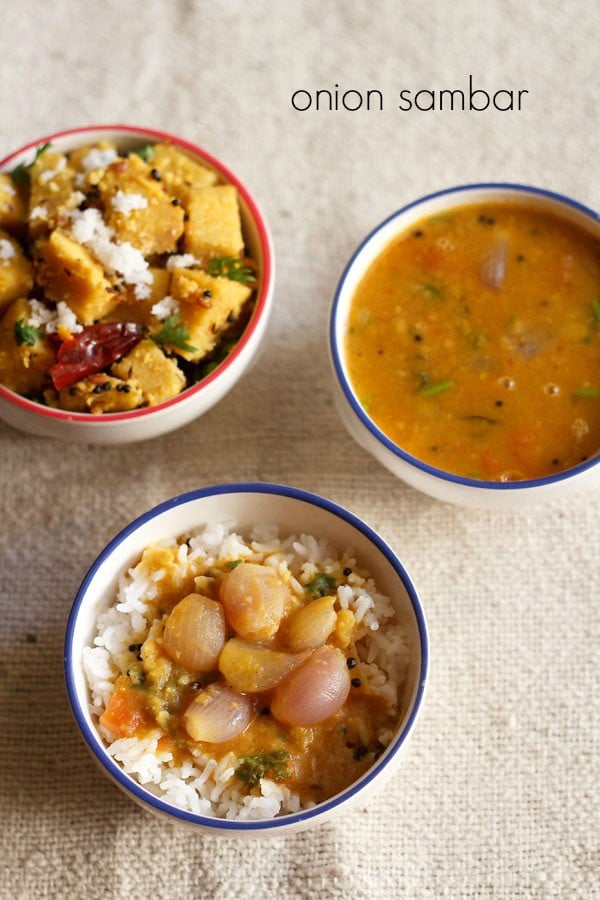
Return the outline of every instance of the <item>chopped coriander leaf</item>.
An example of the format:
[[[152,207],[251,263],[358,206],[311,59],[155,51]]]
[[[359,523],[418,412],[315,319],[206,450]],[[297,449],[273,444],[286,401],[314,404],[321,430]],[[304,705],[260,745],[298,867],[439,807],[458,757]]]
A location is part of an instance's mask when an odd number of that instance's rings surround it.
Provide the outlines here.
[[[461,417],[466,421],[476,421],[491,425],[498,424],[498,420],[481,414],[472,414]]]
[[[133,151],[137,155],[141,157],[146,163],[153,159],[155,152],[153,144],[147,144]]]
[[[319,572],[315,576],[306,586],[306,589],[309,594],[315,598],[324,596],[330,593],[336,586],[336,580],[333,576]]]
[[[594,387],[586,386],[580,386],[573,391],[573,395],[578,398],[590,399],[594,399],[600,397],[600,391]]]
[[[240,764],[235,770],[235,775],[241,780],[250,785],[257,785],[262,778],[270,778],[278,782],[284,781],[291,776],[287,762],[290,758],[290,754],[282,749],[267,754],[262,750],[254,756],[245,756],[239,757]]]
[[[130,667],[127,671],[127,675],[129,678],[130,682],[133,687],[141,687],[145,684],[146,676],[142,666],[138,665],[135,665]]]
[[[34,346],[37,340],[44,337],[43,331],[39,328],[33,326],[27,325],[24,319],[19,319],[14,325],[14,333],[17,346],[21,346],[25,344],[28,346]]]
[[[160,345],[169,345],[178,349],[193,353],[197,348],[187,342],[190,336],[188,330],[181,322],[179,312],[167,316],[159,332],[153,336],[154,341]]]
[[[245,264],[243,260],[236,257],[222,257],[210,260],[208,264],[207,271],[209,275],[217,277],[221,276],[244,284],[250,284],[256,282],[256,277],[253,269],[249,266]]]
[[[420,286],[423,291],[427,294],[434,297],[442,297],[442,290],[436,286],[432,284],[428,283],[424,283],[420,285]]]
[[[241,558],[239,559],[233,560],[226,563],[226,565],[227,569],[231,570],[235,569],[238,565],[242,564],[243,560]]]
[[[420,388],[419,393],[422,396],[427,397],[437,395],[450,389],[454,386],[454,382],[451,380],[446,380],[435,383],[429,383]]]
[[[27,187],[30,182],[30,171],[33,166],[41,154],[48,149],[51,145],[48,141],[45,144],[37,148],[33,160],[27,164],[22,163],[16,166],[14,170],[10,174],[13,181],[17,186]]]
[[[600,300],[597,299],[593,301],[591,305],[593,318],[595,322],[600,323]]]

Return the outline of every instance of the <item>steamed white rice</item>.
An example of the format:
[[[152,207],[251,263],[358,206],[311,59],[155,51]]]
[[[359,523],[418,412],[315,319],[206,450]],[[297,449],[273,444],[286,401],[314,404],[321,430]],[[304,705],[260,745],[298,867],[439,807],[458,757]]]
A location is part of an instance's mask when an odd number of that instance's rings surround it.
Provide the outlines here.
[[[398,689],[405,677],[409,653],[403,629],[396,621],[392,600],[379,592],[369,573],[360,568],[351,547],[340,554],[328,541],[306,534],[281,538],[275,526],[254,527],[245,538],[236,531],[234,522],[209,525],[188,536],[154,545],[176,549],[175,566],[181,575],[201,576],[210,569],[224,569],[228,563],[240,559],[272,566],[300,598],[305,596],[305,586],[320,572],[334,576],[338,582],[337,599],[340,608],[349,608],[365,633],[357,643],[362,683],[370,692],[384,698],[387,713],[398,714]],[[280,783],[264,778],[250,791],[233,773],[239,761],[232,752],[217,760],[193,747],[188,761],[176,765],[170,752],[159,748],[160,730],[144,738],[116,738],[98,724],[110,756],[145,789],[175,806],[192,813],[231,819],[262,819],[298,811],[302,805],[299,797]],[[90,690],[90,710],[97,720],[108,705],[117,678],[130,668],[133,658],[130,645],[144,642],[156,613],[155,599],[167,570],[149,572],[142,561],[120,576],[115,604],[99,615],[93,645],[83,650],[84,667]],[[391,729],[377,735],[384,747],[393,738]]]

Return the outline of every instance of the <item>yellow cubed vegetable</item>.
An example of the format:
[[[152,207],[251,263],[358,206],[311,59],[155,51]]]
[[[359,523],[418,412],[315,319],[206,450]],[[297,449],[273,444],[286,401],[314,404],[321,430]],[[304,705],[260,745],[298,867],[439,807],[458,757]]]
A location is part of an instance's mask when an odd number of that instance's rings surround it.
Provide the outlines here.
[[[153,177],[151,168],[135,153],[108,166],[97,185],[105,208],[105,221],[114,232],[114,239],[118,242],[127,242],[147,256],[154,254],[171,253],[176,251],[178,238],[183,234],[184,220],[184,210],[167,192],[161,181]]]
[[[106,276],[103,268],[85,247],[73,240],[62,229],[55,229],[47,240],[39,243],[35,249],[36,268],[38,280],[45,290],[46,296],[56,301],[64,300],[83,324],[88,325],[106,316],[120,300],[120,295]]]
[[[149,340],[142,340],[124,357],[111,367],[111,374],[125,381],[134,383],[140,386],[144,403],[149,406],[153,406],[179,394],[186,385],[185,377],[173,359],[169,359],[155,343]]]
[[[23,234],[25,229],[27,214],[27,205],[22,192],[7,173],[0,173],[0,228],[15,234]]]
[[[164,184],[172,195],[180,200],[184,206],[187,206],[192,190],[207,187],[215,184],[217,180],[217,174],[212,170],[194,160],[183,151],[168,143],[157,143],[153,148],[150,165],[158,171]]]
[[[91,172],[97,172],[111,163],[118,154],[116,146],[112,141],[102,141],[95,144],[81,147],[75,149],[69,153],[69,165],[79,173],[87,174]]]
[[[222,277],[213,277],[200,270],[175,269],[171,279],[171,295],[179,304],[181,321],[189,333],[188,344],[194,347],[194,351],[185,351],[175,348],[180,355],[189,360],[200,360],[212,351],[217,343],[221,332],[237,319],[244,304],[253,292],[248,286]]]
[[[125,411],[137,408],[142,402],[142,392],[139,386],[131,382],[125,382],[120,379],[98,373],[81,380],[70,386],[61,389],[58,393],[58,407],[64,409],[76,412],[88,412],[96,414]],[[99,385],[103,390],[98,390]]]
[[[121,297],[120,302],[104,317],[104,321],[117,322],[133,322],[146,325],[157,322],[151,311],[154,305],[168,295],[171,274],[168,270],[151,267],[149,270],[153,278],[149,297],[144,299],[136,299],[134,289],[128,288]]]
[[[206,264],[210,259],[224,257],[239,257],[244,248],[237,190],[233,185],[217,185],[193,191],[187,205],[188,218],[185,225],[184,243],[185,251]]]
[[[25,255],[18,242],[6,232],[0,230],[0,311],[14,300],[21,296],[26,295],[33,286],[33,273],[31,264]]]
[[[74,208],[81,202],[82,196],[75,186],[75,173],[64,154],[47,149],[38,156],[30,170],[30,189],[28,214],[30,236],[35,239],[48,232],[61,223],[65,213]]]
[[[21,326],[27,326],[30,313],[29,304],[27,298],[19,298],[9,306],[0,322],[0,382],[9,389],[23,395],[32,395],[40,391],[47,379],[48,368],[54,363],[54,354],[46,342],[45,338],[34,328],[30,328],[25,336]]]

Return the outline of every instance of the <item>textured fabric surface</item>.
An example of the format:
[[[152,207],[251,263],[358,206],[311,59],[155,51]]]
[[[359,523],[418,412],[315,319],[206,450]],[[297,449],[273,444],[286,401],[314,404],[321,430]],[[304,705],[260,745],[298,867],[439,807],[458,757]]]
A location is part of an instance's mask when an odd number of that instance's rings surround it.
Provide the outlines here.
[[[350,440],[333,409],[326,340],[327,308],[344,263],[364,235],[391,211],[431,190],[473,181],[519,181],[559,190],[600,209],[597,152],[599,11],[595,2],[491,0],[345,3],[255,1],[251,2],[32,0],[4,4],[0,32],[0,155],[50,132],[77,125],[121,122],[165,129],[205,146],[244,179],[269,218],[277,256],[276,304],[264,350],[253,369],[215,409],[177,433],[127,449],[64,445],[23,435],[0,424],[0,543],[1,547],[0,706],[0,898],[7,898],[260,898],[600,898],[599,493],[516,514],[464,510],[433,501],[397,481]],[[118,792],[95,767],[72,722],[63,685],[62,646],[66,618],[81,577],[106,541],[134,516],[172,495],[207,484],[241,480],[279,481],[318,492],[362,515],[399,552],[421,595],[429,621],[432,663],[426,704],[403,765],[384,792],[346,816],[310,833],[243,843],[191,834],[154,819]],[[522,112],[400,112],[395,99],[401,89],[464,87],[469,74],[486,89],[529,89]],[[289,103],[293,90],[335,86],[383,91],[384,111],[295,112]]]

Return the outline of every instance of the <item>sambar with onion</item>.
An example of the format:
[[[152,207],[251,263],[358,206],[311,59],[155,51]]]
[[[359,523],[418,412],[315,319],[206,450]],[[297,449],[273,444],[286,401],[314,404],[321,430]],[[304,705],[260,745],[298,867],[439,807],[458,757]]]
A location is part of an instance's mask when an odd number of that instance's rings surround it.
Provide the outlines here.
[[[577,225],[524,201],[494,201],[457,206],[422,220],[392,240],[373,261],[358,284],[351,303],[344,349],[349,379],[366,414],[387,437],[412,456],[439,469],[467,478],[491,481],[517,481],[541,478],[570,468],[594,455],[600,449],[600,242]]]

